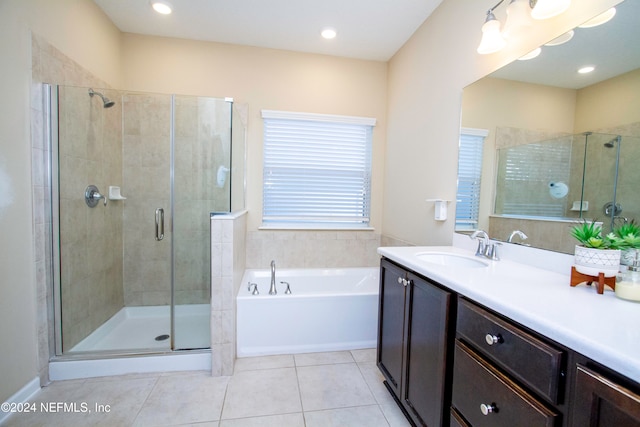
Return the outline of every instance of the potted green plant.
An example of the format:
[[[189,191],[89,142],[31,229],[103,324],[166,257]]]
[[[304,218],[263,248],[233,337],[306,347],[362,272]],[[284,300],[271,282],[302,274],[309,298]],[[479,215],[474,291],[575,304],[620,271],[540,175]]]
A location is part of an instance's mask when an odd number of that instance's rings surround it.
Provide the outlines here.
[[[621,264],[629,266],[633,264],[633,261],[637,258],[640,251],[640,225],[638,225],[634,219],[618,226],[613,229],[613,236],[618,242],[618,247],[622,250],[621,257]]]
[[[605,277],[612,277],[618,274],[621,256],[621,243],[622,239],[618,238],[613,232],[605,236],[602,236],[602,225],[595,220],[591,221],[583,220],[571,228],[571,235],[580,243],[575,248],[574,257],[576,270],[581,273],[597,277],[600,273],[604,273]]]

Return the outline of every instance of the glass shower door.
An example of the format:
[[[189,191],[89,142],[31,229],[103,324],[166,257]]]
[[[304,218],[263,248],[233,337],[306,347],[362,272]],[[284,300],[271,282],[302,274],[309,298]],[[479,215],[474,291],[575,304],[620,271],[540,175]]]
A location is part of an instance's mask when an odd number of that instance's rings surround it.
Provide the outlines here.
[[[173,192],[173,237],[174,349],[210,348],[211,290],[210,212],[229,212],[231,205],[231,119],[232,103],[218,98],[174,96]]]

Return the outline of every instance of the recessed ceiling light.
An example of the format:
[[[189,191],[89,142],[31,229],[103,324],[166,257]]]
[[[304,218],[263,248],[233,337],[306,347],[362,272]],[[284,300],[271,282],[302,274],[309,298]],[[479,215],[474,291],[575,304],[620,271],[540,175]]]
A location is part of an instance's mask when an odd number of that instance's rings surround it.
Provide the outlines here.
[[[526,54],[521,57],[517,59],[522,61],[531,59],[535,58],[540,55],[541,51],[541,48],[539,47],[535,49],[527,54]]]
[[[337,33],[335,29],[327,27],[328,28],[324,28],[321,32],[321,36],[326,39],[332,39],[336,37]]]
[[[167,15],[172,13],[172,6],[168,1],[162,0],[153,0],[150,2],[153,9],[157,12],[161,14]]]
[[[593,66],[586,66],[579,69],[578,68],[578,73],[582,74],[586,74],[591,72],[595,70],[595,67]]]
[[[616,12],[616,8],[610,8],[605,12],[595,17],[581,25],[577,26],[580,28],[589,28],[604,24],[610,20],[615,16]]]

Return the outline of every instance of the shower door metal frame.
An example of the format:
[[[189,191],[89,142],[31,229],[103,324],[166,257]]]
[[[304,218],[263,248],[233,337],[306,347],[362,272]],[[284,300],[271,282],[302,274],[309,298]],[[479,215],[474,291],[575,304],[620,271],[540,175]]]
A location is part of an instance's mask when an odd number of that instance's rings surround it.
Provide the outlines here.
[[[59,106],[58,91],[58,85],[44,84],[44,115],[46,120],[45,127],[47,134],[44,139],[48,141],[50,157],[49,160],[50,169],[49,178],[51,181],[51,212],[52,224],[51,228],[52,236],[52,267],[53,278],[52,282],[53,288],[54,320],[54,341],[55,355],[59,356],[63,355],[62,343],[62,312],[61,289],[60,244],[60,230],[59,185],[59,140],[58,117],[58,108],[53,108]]]

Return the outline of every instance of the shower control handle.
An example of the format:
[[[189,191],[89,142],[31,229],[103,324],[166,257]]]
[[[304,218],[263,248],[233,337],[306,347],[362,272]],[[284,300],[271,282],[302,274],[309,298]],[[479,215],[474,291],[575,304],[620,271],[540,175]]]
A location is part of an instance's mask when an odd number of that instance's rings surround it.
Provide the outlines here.
[[[161,208],[157,208],[155,212],[155,237],[156,241],[160,241],[163,240],[164,236],[164,210]]]
[[[85,201],[88,206],[92,208],[96,206],[101,198],[102,199],[105,207],[107,204],[107,198],[99,192],[98,188],[94,185],[89,185],[85,190]]]

